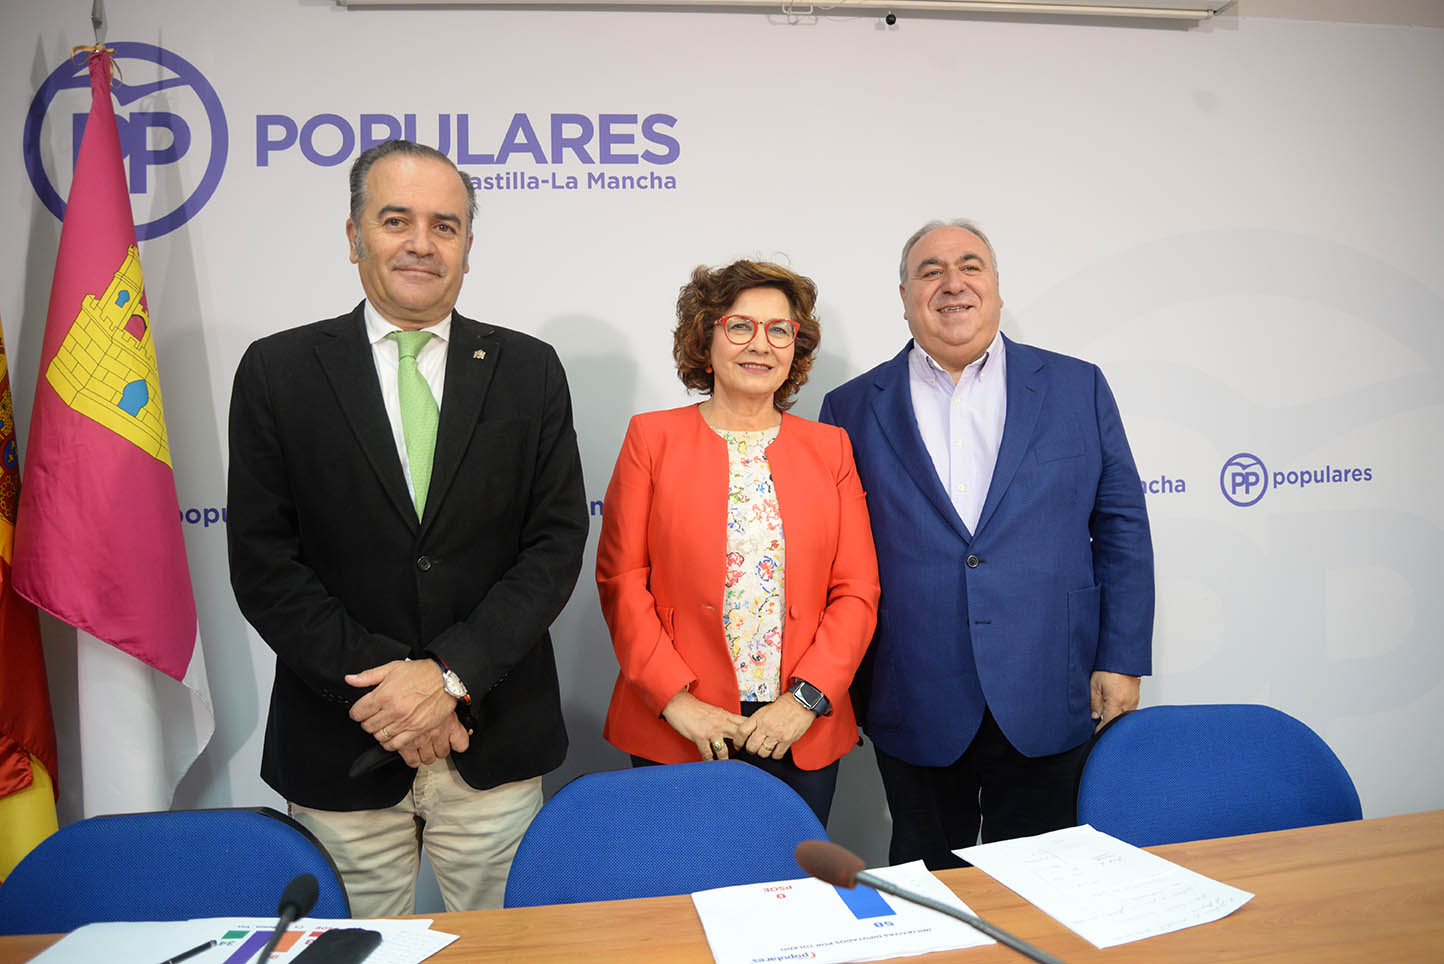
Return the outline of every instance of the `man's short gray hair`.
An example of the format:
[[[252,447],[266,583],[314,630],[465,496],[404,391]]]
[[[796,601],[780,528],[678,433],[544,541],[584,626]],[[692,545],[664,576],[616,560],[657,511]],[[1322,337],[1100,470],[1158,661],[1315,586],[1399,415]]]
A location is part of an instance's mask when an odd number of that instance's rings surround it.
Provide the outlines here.
[[[370,169],[378,161],[394,154],[442,161],[456,171],[465,188],[467,200],[467,218],[466,229],[467,237],[471,236],[477,208],[475,188],[470,178],[458,170],[449,157],[434,148],[402,139],[396,139],[377,144],[360,154],[352,165],[349,176],[350,196],[350,216],[359,233],[366,204],[366,185]]]
[[[903,245],[899,268],[900,283],[906,284],[907,278],[907,264],[910,251],[922,237],[932,231],[945,227],[955,227],[971,232],[981,239],[987,248],[995,270],[997,269],[997,257],[991,241],[977,224],[967,219],[956,219],[948,220],[936,219],[928,222],[911,235]]]

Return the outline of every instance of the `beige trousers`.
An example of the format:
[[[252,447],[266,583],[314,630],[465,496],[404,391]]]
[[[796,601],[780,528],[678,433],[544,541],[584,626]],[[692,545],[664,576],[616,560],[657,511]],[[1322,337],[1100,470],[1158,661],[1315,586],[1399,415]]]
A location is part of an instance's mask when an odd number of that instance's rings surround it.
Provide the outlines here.
[[[465,783],[449,757],[419,768],[407,797],[391,808],[350,812],[322,811],[288,803],[291,816],[310,830],[328,850],[340,870],[350,901],[353,918],[415,914],[416,886],[421,848],[427,850],[447,911],[501,908],[509,869],[520,840],[543,803],[540,776],[478,792]]]

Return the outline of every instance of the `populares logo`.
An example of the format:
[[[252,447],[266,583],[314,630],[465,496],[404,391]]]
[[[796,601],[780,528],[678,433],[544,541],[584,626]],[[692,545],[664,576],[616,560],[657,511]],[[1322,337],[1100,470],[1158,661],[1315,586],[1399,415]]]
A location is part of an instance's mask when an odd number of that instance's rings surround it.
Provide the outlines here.
[[[1247,453],[1239,453],[1226,460],[1220,475],[1220,484],[1224,497],[1234,505],[1242,507],[1252,506],[1262,499],[1269,486],[1268,470],[1257,456]]]
[[[1220,487],[1225,498],[1236,506],[1247,507],[1258,503],[1269,490],[1297,492],[1311,487],[1366,484],[1374,482],[1374,468],[1370,466],[1351,465],[1341,466],[1330,463],[1302,468],[1291,468],[1269,472],[1260,458],[1249,453],[1239,453],[1226,460],[1220,475]]]
[[[135,226],[139,241],[160,237],[190,221],[210,199],[219,184],[227,159],[229,140],[225,115],[215,90],[193,64],[172,52],[144,42],[109,43],[121,72],[112,82],[120,144],[127,167],[127,180],[133,203],[138,196],[154,198],[152,205],[132,203],[134,207],[162,211],[157,217]],[[30,104],[23,131],[22,148],[27,172],[38,197],[58,219],[64,219],[67,189],[90,110],[88,65],[83,56],[62,63],[41,85]],[[171,184],[195,184],[188,194]]]
[[[511,113],[472,114],[468,113],[363,113],[355,118],[327,111],[304,119],[284,114],[256,114],[256,166],[263,169],[299,159],[323,168],[343,164],[378,143],[399,137],[429,145],[451,158],[478,191],[538,192],[587,191],[675,191],[679,175],[668,171],[682,153],[677,116],[665,113]]]

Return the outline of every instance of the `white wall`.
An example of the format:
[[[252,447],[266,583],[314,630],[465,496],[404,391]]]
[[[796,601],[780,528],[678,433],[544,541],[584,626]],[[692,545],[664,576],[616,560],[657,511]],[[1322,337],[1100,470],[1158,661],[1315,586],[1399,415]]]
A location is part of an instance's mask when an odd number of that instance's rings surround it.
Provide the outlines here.
[[[472,152],[495,152],[515,113],[526,113],[546,144],[552,113],[672,115],[677,158],[668,164],[464,163],[469,173],[579,177],[581,190],[485,191],[462,312],[536,334],[554,343],[570,371],[590,499],[600,500],[629,414],[683,402],[669,357],[672,300],[691,267],[747,255],[781,258],[819,281],[825,335],[820,359],[795,411],[812,418],[825,391],[898,351],[907,335],[895,289],[898,245],[931,216],[974,216],[998,246],[1008,334],[1101,363],[1120,402],[1144,480],[1170,479],[1176,491],[1149,495],[1160,576],[1155,677],[1144,684],[1145,703],[1265,701],[1304,719],[1334,747],[1357,782],[1368,817],[1444,806],[1444,772],[1435,736],[1444,722],[1440,474],[1444,224],[1444,30],[1224,17],[1192,29],[905,16],[891,29],[871,17],[788,18],[759,13],[347,11],[325,0],[111,2],[109,40],[157,44],[194,64],[222,102],[230,144],[216,193],[185,226],[141,245],[182,508],[224,506],[226,408],[233,369],[246,344],[264,333],[340,313],[361,298],[344,246],[345,165],[317,166],[292,147],[257,165],[257,118],[419,114],[418,139],[434,143],[437,113],[468,115]],[[34,91],[89,33],[88,4],[0,1],[0,188],[0,300],[20,426],[27,425],[59,225],[35,196],[18,144]],[[256,775],[273,657],[239,616],[226,581],[223,525],[190,525],[187,537],[218,724],[214,743],[182,786],[177,805],[278,803]],[[548,789],[584,771],[626,765],[599,735],[615,663],[587,576],[555,629],[573,747]],[[173,209],[201,183],[214,134],[193,88],[159,89],[120,110],[172,111],[190,126],[191,150],[177,163],[156,165],[133,207],[142,224]],[[868,749],[847,758],[831,834],[877,863],[885,857],[886,814]],[[1224,462],[1246,451],[1275,471],[1368,467],[1370,481],[1273,488],[1253,507],[1235,507],[1220,490]],[[53,621],[46,629],[65,787],[78,787],[72,641]],[[40,137],[41,157],[62,194],[69,185],[71,111],[85,111],[87,92],[59,95]],[[587,174],[670,175],[673,190],[586,190]],[[173,76],[149,64],[120,61],[131,85]],[[80,811],[73,794],[62,799],[63,818]],[[334,127],[314,146],[337,150]]]

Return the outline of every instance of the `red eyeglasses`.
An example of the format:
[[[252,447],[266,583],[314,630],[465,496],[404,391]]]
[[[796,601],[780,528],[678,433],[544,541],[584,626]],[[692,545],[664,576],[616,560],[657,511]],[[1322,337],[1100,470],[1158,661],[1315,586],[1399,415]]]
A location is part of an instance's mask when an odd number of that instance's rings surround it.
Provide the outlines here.
[[[780,318],[772,319],[764,323],[745,315],[729,315],[722,318],[716,323],[722,330],[728,341],[737,345],[748,345],[754,338],[759,327],[763,329],[767,341],[773,348],[783,349],[794,343],[800,326],[791,319]]]

